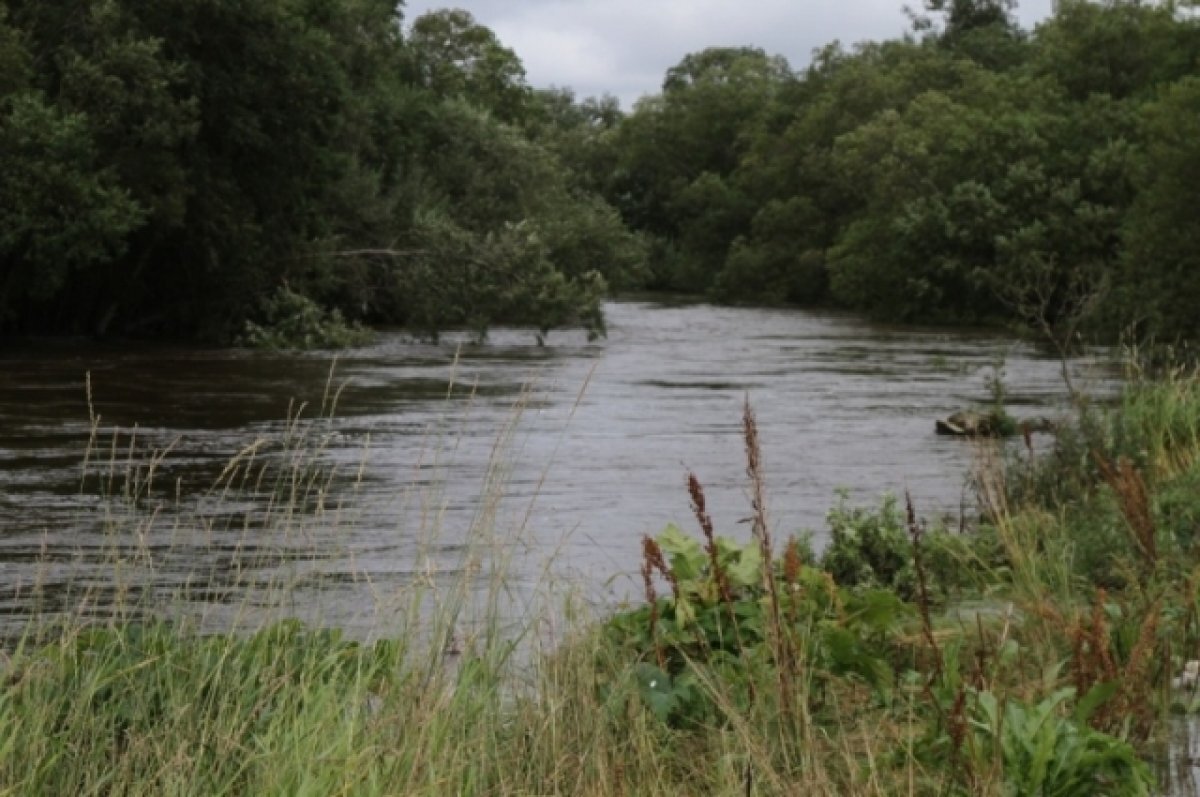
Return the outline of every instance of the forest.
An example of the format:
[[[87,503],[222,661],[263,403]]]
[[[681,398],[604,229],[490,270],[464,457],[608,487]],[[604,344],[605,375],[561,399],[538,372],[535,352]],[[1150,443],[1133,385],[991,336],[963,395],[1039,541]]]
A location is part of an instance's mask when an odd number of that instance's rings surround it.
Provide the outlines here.
[[[234,342],[272,339],[272,329],[404,325],[419,333],[506,323],[603,331],[602,297],[629,290],[671,291],[727,302],[841,307],[904,323],[1010,323],[1064,344],[1079,334],[1175,341],[1200,332],[1200,224],[1200,27],[1193,3],[1061,0],[1051,18],[1029,31],[1017,25],[1013,0],[929,0],[909,13],[911,32],[895,40],[823,47],[801,68],[753,46],[713,48],[686,55],[665,74],[660,91],[624,113],[613,97],[578,99],[570,89],[530,87],[519,57],[465,11],[445,9],[409,21],[394,0],[110,0],[83,4],[6,0],[0,4],[0,335],[90,335]]]

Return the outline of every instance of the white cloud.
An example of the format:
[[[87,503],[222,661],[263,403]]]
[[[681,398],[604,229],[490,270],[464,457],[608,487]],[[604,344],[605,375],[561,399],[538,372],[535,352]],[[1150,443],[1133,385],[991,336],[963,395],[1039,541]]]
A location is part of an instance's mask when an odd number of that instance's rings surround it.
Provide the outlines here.
[[[812,51],[837,39],[846,44],[899,36],[909,26],[902,9],[904,0],[448,0],[413,0],[405,5],[409,21],[432,8],[451,6],[467,9],[522,58],[531,85],[572,87],[581,96],[615,93],[627,108],[641,95],[658,91],[665,72],[688,54],[712,46],[756,46],[787,58],[795,69],[808,65]],[[1050,14],[1051,0],[1029,0],[1018,16],[1028,26]],[[920,0],[910,0],[911,5],[920,7]]]

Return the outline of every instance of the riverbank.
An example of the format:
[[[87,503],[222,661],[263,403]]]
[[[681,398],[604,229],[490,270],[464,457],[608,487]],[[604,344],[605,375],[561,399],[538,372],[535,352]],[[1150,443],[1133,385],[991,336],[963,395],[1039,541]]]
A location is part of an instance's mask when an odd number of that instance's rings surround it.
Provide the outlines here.
[[[773,529],[768,513],[750,509],[752,532],[733,542],[711,527],[704,486],[691,482],[696,532],[669,529],[642,546],[647,601],[601,617],[549,584],[513,625],[504,573],[513,547],[483,548],[459,571],[416,578],[388,640],[356,641],[290,621],[217,634],[191,620],[169,620],[169,606],[129,585],[127,602],[99,616],[88,607],[89,591],[117,586],[78,584],[74,609],[29,625],[26,638],[5,656],[0,702],[0,785],[13,794],[696,794],[1149,794],[1169,713],[1196,709],[1194,693],[1170,685],[1200,653],[1200,553],[1193,542],[1200,513],[1200,381],[1175,374],[1155,382],[1134,380],[1116,408],[1089,411],[1044,455],[988,449],[976,476],[983,513],[963,530],[927,528],[894,500],[874,509],[840,508],[829,515],[829,544],[819,557]],[[325,495],[319,470],[304,467],[267,482],[284,505]],[[758,426],[750,414],[744,421],[752,496],[760,486]],[[113,548],[114,574],[158,552]],[[228,607],[229,617],[267,617],[256,607]],[[275,607],[287,609],[286,584],[282,579]]]

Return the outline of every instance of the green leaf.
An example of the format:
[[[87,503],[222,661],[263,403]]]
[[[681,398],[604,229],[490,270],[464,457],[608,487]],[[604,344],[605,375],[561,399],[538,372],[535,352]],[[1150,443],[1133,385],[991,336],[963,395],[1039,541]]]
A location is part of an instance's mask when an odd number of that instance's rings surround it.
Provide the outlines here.
[[[667,722],[678,703],[678,699],[673,689],[670,676],[658,667],[648,663],[640,663],[634,667],[633,676],[640,696],[650,710],[660,721]]]
[[[1108,701],[1116,692],[1119,686],[1113,680],[1096,684],[1079,700],[1073,713],[1074,720],[1081,724],[1086,724],[1096,709]]]
[[[756,543],[751,543],[740,549],[740,554],[736,561],[727,566],[726,570],[728,578],[733,586],[748,588],[760,586],[762,577],[762,557],[761,552]]]
[[[674,524],[670,524],[655,538],[659,545],[670,560],[669,564],[676,578],[681,584],[701,577],[708,559],[700,544],[694,539],[686,535]]]

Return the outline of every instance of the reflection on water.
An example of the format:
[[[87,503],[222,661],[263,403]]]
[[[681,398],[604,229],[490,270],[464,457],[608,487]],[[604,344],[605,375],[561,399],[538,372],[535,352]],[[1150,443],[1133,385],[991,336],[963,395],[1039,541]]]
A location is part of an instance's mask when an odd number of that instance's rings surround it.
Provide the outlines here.
[[[719,534],[747,535],[740,415],[746,396],[757,410],[767,472],[770,517],[779,535],[811,529],[819,546],[823,519],[841,487],[856,501],[874,501],[880,492],[910,490],[921,514],[958,513],[971,502],[965,479],[971,446],[933,434],[933,419],[986,399],[990,365],[1003,356],[1009,400],[1023,414],[1055,414],[1065,402],[1057,361],[1027,345],[988,333],[877,326],[849,316],[798,311],[612,303],[608,339],[589,343],[580,333],[554,333],[544,348],[526,331],[498,330],[487,345],[413,343],[401,334],[385,335],[376,345],[342,354],[336,368],[337,412],[327,423],[312,419],[306,446],[323,470],[303,487],[303,504],[324,507],[319,520],[292,518],[280,526],[280,482],[265,489],[249,466],[227,473],[229,459],[259,439],[253,467],[286,464],[291,417],[315,419],[326,395],[331,356],[269,354],[192,348],[61,343],[0,348],[0,613],[18,621],[30,612],[30,584],[60,585],[57,599],[66,606],[88,584],[94,604],[103,604],[114,558],[131,563],[153,550],[153,564],[130,589],[169,588],[217,605],[283,574],[295,585],[320,584],[323,622],[358,624],[370,599],[416,577],[441,577],[458,567],[469,529],[486,514],[499,533],[521,537],[510,549],[516,581],[537,582],[550,557],[592,594],[628,592],[632,581],[611,577],[635,571],[641,535],[690,518],[683,474],[693,469],[704,484]],[[1079,379],[1100,391],[1112,389],[1111,369],[1078,362]],[[98,499],[105,490],[119,491],[131,475],[136,483],[154,482],[134,503]],[[185,527],[167,522],[177,498],[200,523]],[[80,488],[84,452],[93,433],[89,412],[99,417],[85,488]],[[503,499],[484,502],[498,460],[504,478]],[[165,451],[151,470],[145,452]],[[238,490],[209,489],[237,478]],[[83,382],[90,372],[91,411]],[[114,528],[136,539],[114,540]]]

